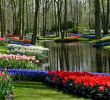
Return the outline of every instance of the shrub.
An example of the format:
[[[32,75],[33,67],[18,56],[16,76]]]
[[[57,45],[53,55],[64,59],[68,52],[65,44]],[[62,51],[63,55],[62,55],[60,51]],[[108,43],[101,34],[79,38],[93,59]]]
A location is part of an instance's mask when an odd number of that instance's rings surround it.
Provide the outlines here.
[[[76,33],[74,34],[78,33],[75,29],[71,28],[66,31],[69,33]]]
[[[6,44],[4,41],[0,41],[0,46],[5,46]]]
[[[69,38],[67,37],[62,40],[61,38],[55,38],[54,41],[57,42],[63,42],[63,43],[67,42],[71,42],[78,41],[78,39],[76,38]]]

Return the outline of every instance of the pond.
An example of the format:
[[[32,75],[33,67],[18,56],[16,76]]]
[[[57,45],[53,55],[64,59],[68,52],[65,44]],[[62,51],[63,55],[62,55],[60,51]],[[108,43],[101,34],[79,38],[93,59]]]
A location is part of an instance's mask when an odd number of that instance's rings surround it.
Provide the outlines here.
[[[40,44],[50,49],[49,54],[49,67],[51,70],[55,70],[59,69],[57,70],[74,71],[81,71],[96,72],[100,72],[109,73],[110,71],[110,54],[109,56],[110,51],[108,51],[101,49],[97,49],[93,47],[92,46],[90,43],[82,43],[78,42],[68,43],[55,43],[52,41],[45,41]]]

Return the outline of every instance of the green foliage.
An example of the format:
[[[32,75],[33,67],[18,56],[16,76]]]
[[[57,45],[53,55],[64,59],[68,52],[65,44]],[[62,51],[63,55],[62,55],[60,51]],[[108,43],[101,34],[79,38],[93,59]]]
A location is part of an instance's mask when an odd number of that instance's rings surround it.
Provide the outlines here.
[[[60,38],[55,38],[54,41],[57,42],[63,42],[63,43],[67,42],[71,42],[78,41],[78,39],[72,38],[64,38],[63,40]]]
[[[0,46],[5,46],[6,44],[4,41],[0,41]]]
[[[73,23],[70,21],[68,21],[66,25],[67,29],[72,29],[73,27]],[[55,26],[52,26],[51,30],[53,31],[57,31],[58,29],[58,25],[53,25]],[[65,24],[63,23],[62,22],[60,29],[61,30],[65,28]]]
[[[0,61],[0,66],[8,66],[10,68],[15,68],[28,69],[36,69],[40,66],[37,64],[36,64],[31,61],[19,60],[14,60],[8,59],[10,60],[2,59]]]
[[[4,46],[0,46],[0,53],[5,54],[9,53],[8,52],[8,48]]]
[[[67,25],[67,29],[73,28],[73,23],[70,21],[68,21],[66,27]],[[65,27],[65,23],[62,23],[61,27],[64,29]]]
[[[80,41],[90,41],[90,39],[81,37],[82,38],[77,39]]]
[[[110,45],[106,46],[103,46],[104,49],[106,49],[110,50]]]
[[[25,30],[25,34],[28,34],[33,32],[33,29],[31,28],[29,28]]]
[[[5,100],[6,94],[7,96],[12,89],[12,80],[9,75],[8,75],[6,71],[3,71],[4,75],[2,76],[1,77],[2,73],[0,73],[1,74],[0,77],[0,100]]]
[[[79,28],[79,32],[84,33],[85,33],[85,29],[89,29],[89,27],[87,25],[81,24],[77,27]]]
[[[70,28],[66,31],[69,33],[77,33],[77,31],[75,29],[71,28]]]

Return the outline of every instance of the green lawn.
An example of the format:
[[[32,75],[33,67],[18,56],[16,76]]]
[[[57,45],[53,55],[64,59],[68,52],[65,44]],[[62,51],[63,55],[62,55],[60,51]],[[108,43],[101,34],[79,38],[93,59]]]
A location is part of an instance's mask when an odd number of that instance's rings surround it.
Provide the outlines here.
[[[101,46],[105,49],[110,50],[110,45],[106,45],[108,46]]]
[[[5,46],[0,46],[0,53],[6,54],[8,52],[8,48]]]
[[[59,92],[53,89],[51,89],[43,84],[42,83],[38,83],[37,81],[37,83],[27,82],[22,82],[18,83],[14,83],[14,89],[13,87],[14,96],[14,100],[88,100],[90,99],[79,98],[75,96],[68,95],[61,92],[61,91]]]

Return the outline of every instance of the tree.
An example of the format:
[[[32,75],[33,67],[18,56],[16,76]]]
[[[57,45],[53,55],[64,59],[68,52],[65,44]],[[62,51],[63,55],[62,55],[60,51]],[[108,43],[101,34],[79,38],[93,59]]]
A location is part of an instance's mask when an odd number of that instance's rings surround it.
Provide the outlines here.
[[[29,33],[29,9],[28,4],[28,0],[26,0],[26,28],[25,33]]]
[[[16,8],[16,2],[13,0],[11,0],[10,5],[11,3],[11,8],[13,16],[12,15],[13,19],[13,26],[12,24],[13,30],[12,29],[13,33],[16,33],[16,25],[17,23],[16,22],[17,18],[16,20],[16,15],[17,11],[16,13],[17,6]]]
[[[65,0],[64,13],[64,29],[63,27],[64,32],[61,32],[61,38],[64,39],[65,33],[67,36],[67,0]]]
[[[5,15],[5,0],[0,0],[0,16],[1,28],[1,37],[4,37],[5,35],[6,28]]]
[[[58,32],[57,36],[59,36],[62,31],[61,22],[62,24],[62,8],[63,0],[58,0],[57,2],[56,0],[57,6],[57,13],[58,25]]]
[[[24,10],[25,0],[22,0],[22,28],[21,35],[21,39],[25,38],[24,37],[25,29],[24,25],[25,27],[24,22]]]
[[[33,31],[32,40],[32,44],[36,44],[37,34],[37,21],[39,8],[39,0],[35,0],[35,13],[34,22]]]
[[[109,21],[110,9],[110,0],[101,0],[102,8],[101,18],[102,20],[102,27],[104,32],[102,33],[107,34],[108,34],[109,25]],[[106,5],[106,6],[105,7],[105,5]]]
[[[101,37],[101,32],[100,27],[101,29],[100,24],[101,26],[100,21],[100,0],[94,0],[95,10],[95,27],[96,39],[100,39]]]

